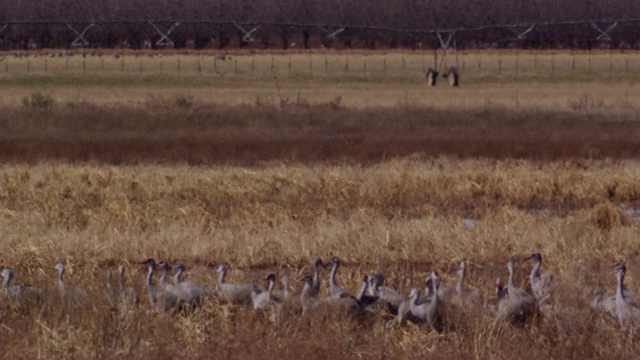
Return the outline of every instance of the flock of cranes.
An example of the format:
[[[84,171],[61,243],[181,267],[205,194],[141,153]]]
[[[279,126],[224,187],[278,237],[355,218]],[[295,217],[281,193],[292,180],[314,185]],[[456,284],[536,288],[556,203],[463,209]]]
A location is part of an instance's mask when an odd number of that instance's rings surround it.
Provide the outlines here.
[[[219,265],[215,271],[219,274],[218,285],[214,288],[201,283],[181,280],[186,268],[180,261],[171,266],[166,260],[157,264],[153,258],[140,263],[148,267],[146,282],[147,294],[151,312],[180,311],[192,311],[208,298],[214,298],[266,313],[271,312],[276,315],[284,309],[300,309],[302,313],[312,314],[321,309],[338,309],[356,314],[383,312],[394,316],[386,326],[401,325],[406,321],[427,324],[432,331],[441,332],[445,327],[447,319],[443,315],[443,309],[448,306],[463,310],[473,309],[514,325],[522,326],[537,314],[560,319],[577,310],[556,301],[558,286],[550,273],[540,273],[542,258],[541,253],[534,253],[528,258],[534,262],[529,278],[531,293],[517,287],[514,281],[514,265],[512,261],[507,262],[508,278],[506,287],[499,276],[495,283],[495,304],[489,306],[479,291],[464,284],[467,274],[467,263],[463,261],[459,264],[457,281],[454,287],[439,283],[438,273],[434,271],[426,276],[424,291],[413,287],[407,297],[385,284],[383,275],[363,276],[361,286],[355,297],[336,282],[341,259],[334,257],[325,264],[320,258],[313,262],[313,274],[308,274],[301,279],[302,288],[291,290],[288,276],[282,276],[283,290],[276,290],[277,277],[273,273],[264,278],[268,285],[265,290],[254,284],[232,284],[226,282],[227,270],[226,265]],[[621,262],[615,265],[617,285],[615,294],[607,294],[603,289],[585,287],[577,294],[585,298],[593,311],[605,313],[624,330],[635,329],[640,323],[640,310],[636,295],[624,287],[624,278],[627,270],[625,264]],[[4,297],[10,301],[20,303],[36,299],[42,300],[47,295],[43,289],[27,285],[12,285],[13,271],[6,267],[1,274],[4,279],[2,286]],[[112,271],[108,270],[104,296],[107,302],[112,305],[118,303],[139,304],[139,296],[135,289],[125,286],[125,268],[121,265],[118,269],[119,279],[117,287],[112,286]],[[85,290],[64,282],[65,266],[59,262],[55,267],[58,272],[57,280],[58,296],[73,306],[87,306],[91,300]],[[330,266],[328,296],[321,296],[321,270]],[[159,270],[161,274],[156,285],[153,275]],[[168,279],[171,269],[175,271],[172,284]]]

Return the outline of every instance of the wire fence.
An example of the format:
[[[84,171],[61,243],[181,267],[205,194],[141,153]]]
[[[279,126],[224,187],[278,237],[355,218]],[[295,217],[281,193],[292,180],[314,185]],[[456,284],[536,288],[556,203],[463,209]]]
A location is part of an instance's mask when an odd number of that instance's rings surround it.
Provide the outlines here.
[[[0,73],[16,75],[23,74],[49,74],[102,75],[155,76],[161,75],[180,76],[249,77],[300,76],[329,77],[333,76],[419,78],[429,67],[434,67],[438,60],[432,52],[346,53],[336,54],[330,53],[260,54],[205,54],[198,52],[188,54],[153,52],[93,52],[89,53],[67,52],[50,52],[28,53],[18,56],[5,56],[0,63]],[[622,76],[640,73],[640,60],[636,53],[606,52],[461,52],[448,58],[447,65],[455,65],[466,78],[493,76],[534,76],[588,75],[592,74]]]

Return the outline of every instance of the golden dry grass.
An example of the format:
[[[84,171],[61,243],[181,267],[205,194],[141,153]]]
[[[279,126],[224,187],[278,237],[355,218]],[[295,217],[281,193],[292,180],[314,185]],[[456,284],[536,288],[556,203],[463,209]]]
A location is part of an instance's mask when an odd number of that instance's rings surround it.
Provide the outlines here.
[[[215,276],[208,266],[224,262],[231,268],[230,281],[255,281],[271,270],[298,280],[315,257],[341,256],[344,264],[338,280],[354,293],[362,273],[384,272],[389,284],[405,292],[418,285],[426,272],[438,269],[449,284],[455,280],[452,270],[462,257],[471,263],[470,283],[491,300],[494,277],[505,274],[504,263],[512,257],[518,264],[518,282],[525,287],[524,275],[530,266],[520,260],[537,249],[545,255],[544,268],[553,272],[559,282],[570,286],[578,277],[586,285],[600,285],[612,293],[615,279],[609,265],[616,259],[626,259],[630,269],[629,288],[637,289],[638,254],[634,249],[639,224],[626,210],[637,203],[638,161],[542,162],[525,161],[459,160],[444,157],[435,159],[409,158],[388,161],[369,166],[268,164],[258,167],[162,165],[118,166],[43,163],[36,165],[6,165],[0,168],[2,183],[1,246],[3,265],[13,267],[17,279],[55,291],[55,261],[68,263],[67,281],[87,288],[96,305],[83,310],[66,310],[52,300],[39,307],[20,307],[3,302],[0,344],[3,357],[147,357],[151,356],[238,357],[375,357],[498,358],[547,356],[568,358],[629,356],[638,350],[630,335],[622,333],[615,324],[583,306],[584,316],[578,320],[583,333],[567,335],[558,332],[553,321],[542,319],[522,330],[494,323],[493,318],[476,315],[463,318],[452,333],[430,334],[425,327],[412,325],[386,330],[382,317],[346,320],[331,314],[319,319],[290,314],[274,325],[258,314],[210,301],[193,316],[148,315],[143,284],[145,269],[135,263],[149,256],[161,259],[182,259],[190,268],[190,278],[212,284]],[[129,278],[144,299],[140,307],[110,307],[100,301],[105,268],[125,263],[131,271]],[[477,219],[477,225],[470,229],[463,227],[463,218]]]

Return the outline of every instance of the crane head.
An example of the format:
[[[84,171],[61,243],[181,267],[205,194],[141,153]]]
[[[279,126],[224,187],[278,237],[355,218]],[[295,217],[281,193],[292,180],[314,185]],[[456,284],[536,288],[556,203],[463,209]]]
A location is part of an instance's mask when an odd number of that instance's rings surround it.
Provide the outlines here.
[[[152,258],[147,258],[146,260],[140,263],[141,264],[148,264],[155,263],[154,259]]]
[[[538,252],[532,254],[527,258],[524,260],[533,260],[537,262],[541,262],[542,260],[542,255]]]
[[[276,275],[273,273],[269,274],[266,278],[263,279],[266,281],[270,281],[275,282],[276,280]]]
[[[625,263],[621,260],[620,260],[614,264],[613,268],[616,270],[623,270],[621,271],[626,272],[626,267]]]

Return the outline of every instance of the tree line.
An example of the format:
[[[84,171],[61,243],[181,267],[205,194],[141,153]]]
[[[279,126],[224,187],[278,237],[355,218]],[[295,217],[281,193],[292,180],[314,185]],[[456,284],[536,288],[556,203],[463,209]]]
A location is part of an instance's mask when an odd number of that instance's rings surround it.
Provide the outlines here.
[[[426,49],[440,47],[438,36],[418,31],[385,31],[381,29],[398,29],[415,30],[473,28],[490,25],[591,20],[640,18],[640,2],[633,0],[452,0],[446,2],[434,0],[255,0],[136,0],[132,1],[110,0],[13,0],[0,2],[0,44],[3,49],[69,48],[78,37],[74,29],[80,33],[92,22],[99,22],[83,34],[90,48],[152,48],[168,44],[158,43],[162,36],[147,20],[216,20],[222,23],[183,23],[173,28],[169,36],[171,47],[215,48],[220,49],[239,47],[283,49],[295,48],[353,48],[374,49],[395,48]],[[455,46],[460,49],[492,46],[540,49],[549,48],[640,48],[640,23],[620,23],[609,33],[610,37],[597,37],[602,34],[589,23],[536,27],[522,39],[517,39],[517,32],[526,29],[491,28],[480,31],[463,31],[455,33]],[[154,23],[163,34],[173,27],[171,23]],[[30,23],[2,25],[8,21],[40,22],[57,21],[53,23]],[[319,24],[345,26],[344,30],[333,34],[338,28]],[[248,32],[256,27],[250,24],[262,24],[247,37]],[[612,24],[598,24],[602,31]],[[64,22],[87,22],[76,23],[69,27]]]

